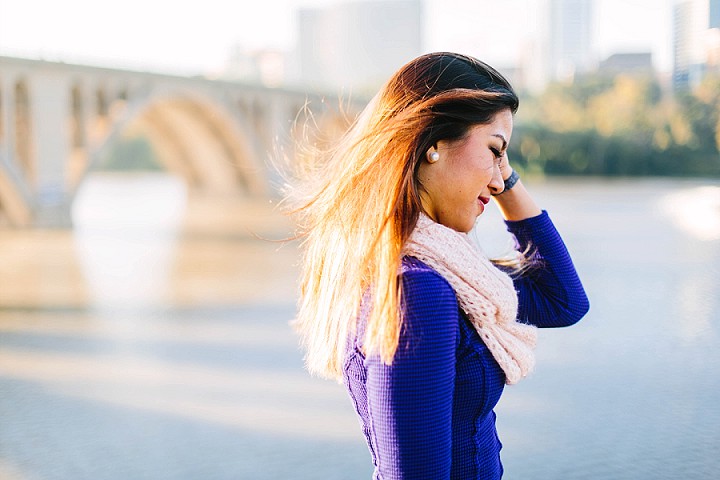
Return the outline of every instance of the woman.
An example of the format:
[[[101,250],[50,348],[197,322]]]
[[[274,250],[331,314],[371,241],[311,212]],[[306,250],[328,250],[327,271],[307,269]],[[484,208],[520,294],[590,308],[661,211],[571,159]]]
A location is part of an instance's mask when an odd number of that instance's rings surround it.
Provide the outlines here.
[[[344,381],[357,412],[374,463],[376,479],[499,479],[502,474],[494,410],[505,385],[515,383],[532,371],[536,328],[574,325],[588,310],[588,300],[566,249],[547,213],[538,207],[508,162],[507,149],[519,100],[508,82],[494,69],[472,57],[447,52],[426,54],[406,64],[390,79],[324,161],[304,171],[304,181],[294,185],[300,207],[297,211],[305,239],[301,302],[296,324],[306,349],[307,367],[312,373]],[[517,257],[510,265],[490,262],[466,237],[492,198],[496,202],[517,242]]]

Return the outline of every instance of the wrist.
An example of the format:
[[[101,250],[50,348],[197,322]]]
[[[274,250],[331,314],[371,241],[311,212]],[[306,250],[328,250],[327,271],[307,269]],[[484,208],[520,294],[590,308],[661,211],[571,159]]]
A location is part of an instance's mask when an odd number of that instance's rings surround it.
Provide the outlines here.
[[[505,163],[505,164],[501,166],[500,171],[501,177],[502,177],[504,181],[509,178],[512,174],[514,170],[510,164],[509,163]]]
[[[514,170],[512,168],[510,173],[506,178],[503,174],[504,182],[504,187],[503,191],[499,193],[493,195],[500,195],[505,192],[509,191],[511,189],[516,185],[519,180],[519,174]]]

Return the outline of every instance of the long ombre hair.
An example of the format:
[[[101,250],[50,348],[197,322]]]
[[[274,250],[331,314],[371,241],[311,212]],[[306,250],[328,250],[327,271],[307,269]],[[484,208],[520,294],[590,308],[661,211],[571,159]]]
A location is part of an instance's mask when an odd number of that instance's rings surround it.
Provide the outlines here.
[[[391,363],[398,346],[402,322],[401,305],[402,294],[398,278],[403,246],[410,235],[422,210],[420,195],[422,188],[417,173],[428,149],[441,140],[461,140],[473,125],[488,123],[497,112],[508,109],[514,113],[518,107],[518,98],[508,81],[493,68],[474,58],[453,53],[441,52],[423,55],[406,64],[390,78],[341,138],[333,145],[297,161],[295,174],[286,195],[304,240],[299,310],[295,323],[306,352],[306,366],[311,373],[328,378],[341,379],[348,338],[356,329],[360,308],[367,309],[363,343],[366,354],[377,353],[385,363]]]

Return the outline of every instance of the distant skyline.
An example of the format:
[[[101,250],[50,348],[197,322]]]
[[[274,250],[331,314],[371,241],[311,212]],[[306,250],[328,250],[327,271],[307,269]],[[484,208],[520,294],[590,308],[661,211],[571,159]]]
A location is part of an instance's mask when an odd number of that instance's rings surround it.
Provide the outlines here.
[[[129,0],[112,4],[98,0],[65,0],[61,3],[42,0],[0,0],[0,55],[6,55],[170,72],[184,74],[212,74],[222,71],[232,50],[238,46],[248,50],[266,49],[291,50],[296,38],[295,12],[299,8],[336,4],[340,0],[268,0],[251,4],[221,0],[188,1],[184,2]],[[515,65],[538,28],[536,10],[542,0],[424,0],[425,51],[454,50],[477,56],[490,63],[502,67]],[[595,50],[600,60],[615,52],[651,51],[657,69],[667,73],[671,68],[672,0],[595,0]]]

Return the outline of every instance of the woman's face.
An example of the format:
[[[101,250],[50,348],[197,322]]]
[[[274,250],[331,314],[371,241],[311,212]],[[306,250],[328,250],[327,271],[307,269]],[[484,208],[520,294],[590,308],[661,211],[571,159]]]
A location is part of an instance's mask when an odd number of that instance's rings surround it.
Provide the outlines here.
[[[428,161],[435,148],[431,149],[419,168],[418,179],[421,186],[421,199],[424,210],[434,221],[460,232],[468,232],[474,227],[477,217],[482,214],[493,193],[500,193],[505,186],[500,172],[500,166],[507,161],[506,151],[513,127],[512,113],[509,109],[498,112],[489,123],[472,127],[463,139],[452,141],[440,141],[437,145],[438,160],[433,162]]]

